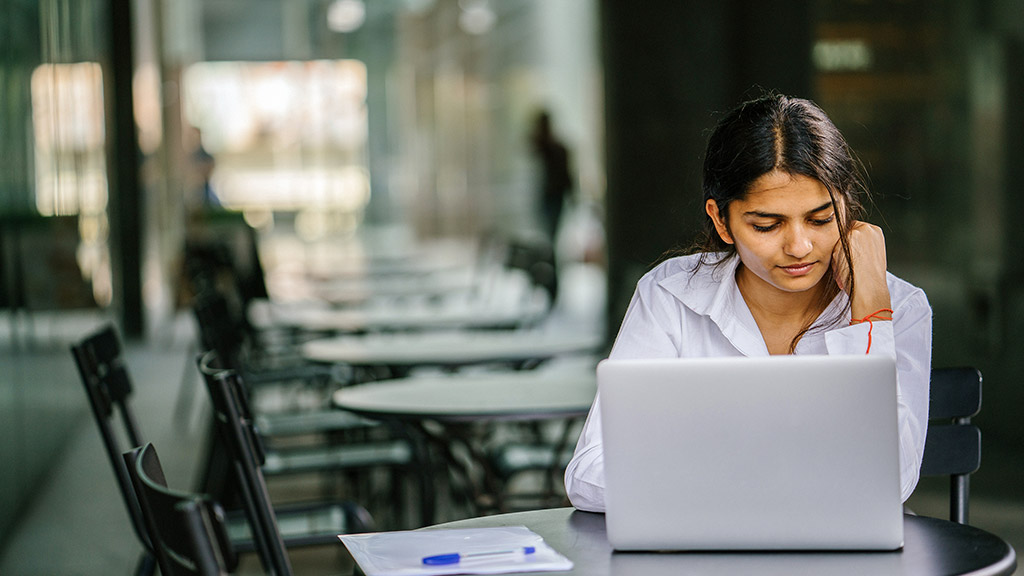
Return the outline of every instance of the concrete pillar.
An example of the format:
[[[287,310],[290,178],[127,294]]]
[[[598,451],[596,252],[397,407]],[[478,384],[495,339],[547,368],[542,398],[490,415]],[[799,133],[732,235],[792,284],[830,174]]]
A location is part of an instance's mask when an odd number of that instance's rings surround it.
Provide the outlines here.
[[[108,5],[109,41],[109,55],[108,66],[104,73],[105,80],[108,150],[107,173],[108,181],[111,260],[114,300],[123,333],[128,339],[144,336],[144,316],[141,285],[142,255],[142,202],[139,175],[140,155],[133,112],[133,31],[132,2],[128,0],[110,0]]]
[[[757,85],[793,95],[809,96],[811,85],[811,19],[807,1],[784,4],[739,0],[716,2],[661,0],[638,3],[603,0],[600,15],[606,115],[606,221],[609,268],[607,330],[609,341],[616,333],[637,281],[667,250],[689,246],[703,218],[700,173],[707,136],[720,114],[754,93],[750,89]]]

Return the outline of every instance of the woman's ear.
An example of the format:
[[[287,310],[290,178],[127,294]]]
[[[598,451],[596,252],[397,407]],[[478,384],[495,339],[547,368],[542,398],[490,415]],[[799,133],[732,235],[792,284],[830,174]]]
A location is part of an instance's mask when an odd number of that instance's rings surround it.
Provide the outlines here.
[[[728,244],[733,244],[734,242],[729,231],[724,215],[720,213],[717,203],[712,199],[708,199],[705,206],[706,212],[711,219],[722,241]]]

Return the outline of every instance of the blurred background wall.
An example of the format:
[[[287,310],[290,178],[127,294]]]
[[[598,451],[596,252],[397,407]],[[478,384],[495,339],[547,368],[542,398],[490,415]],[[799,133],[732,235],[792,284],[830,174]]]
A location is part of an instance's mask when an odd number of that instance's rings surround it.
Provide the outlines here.
[[[599,264],[607,276],[607,335],[614,335],[636,280],[668,249],[686,245],[701,217],[700,167],[705,139],[720,114],[764,88],[814,99],[831,115],[866,165],[876,202],[870,219],[885,230],[891,271],[926,289],[935,311],[934,365],[975,365],[985,373],[985,456],[1024,466],[1017,421],[1024,394],[1016,379],[1024,363],[1024,292],[1021,288],[1024,229],[1015,221],[1024,182],[1024,153],[1017,143],[1024,123],[1024,7],[1012,0],[799,0],[788,3],[573,0],[0,0],[0,395],[0,541],[31,497],[47,456],[59,451],[74,420],[88,417],[74,374],[37,376],[34,368],[51,357],[67,362],[65,347],[47,347],[46,339],[77,314],[110,315],[130,338],[160,338],[182,308],[181,259],[184,241],[241,225],[257,233],[267,272],[343,238],[397,228],[416,238],[464,237],[538,229],[537,166],[527,141],[536,111],[549,110],[557,134],[571,149],[575,189],[558,243],[563,258]],[[983,466],[974,488],[1017,495],[1016,477],[986,474]]]

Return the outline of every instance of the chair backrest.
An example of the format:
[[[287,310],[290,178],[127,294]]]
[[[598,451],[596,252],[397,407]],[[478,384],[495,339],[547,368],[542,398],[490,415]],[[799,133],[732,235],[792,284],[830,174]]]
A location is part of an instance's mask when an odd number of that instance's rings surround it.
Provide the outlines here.
[[[236,268],[236,285],[243,302],[246,306],[252,301],[258,299],[268,299],[269,295],[265,279],[265,272],[259,252],[258,234],[255,228],[246,225],[245,230],[246,248],[250,265],[248,271],[244,273]]]
[[[233,236],[240,232],[245,235],[239,242],[226,239],[191,241],[186,244],[185,253],[186,267],[193,295],[197,296],[207,292],[218,292],[227,297],[236,321],[245,330],[253,329],[245,312],[254,300],[266,300],[268,296],[264,270],[259,257],[257,231],[248,225],[235,231],[230,231],[228,235]],[[231,246],[240,243],[245,246]]]
[[[122,458],[123,451],[142,444],[142,439],[129,402],[133,387],[124,361],[121,341],[113,325],[107,324],[71,347],[72,352],[105,448],[136,534],[146,548],[151,549],[145,526],[133,488]]]
[[[261,468],[264,460],[263,448],[249,409],[242,381],[236,371],[229,369],[221,363],[216,350],[202,354],[198,359],[198,365],[210,395],[214,416],[215,432],[226,447],[239,484],[244,507],[263,566],[269,573],[284,576],[292,574],[290,564]]]
[[[202,350],[216,350],[224,364],[233,368],[237,367],[244,346],[245,334],[243,327],[235,321],[236,315],[232,313],[231,306],[227,298],[220,291],[208,290],[196,295],[193,305],[193,310],[199,333]]]
[[[124,453],[123,458],[139,503],[162,575],[167,576],[189,575],[216,576],[232,572],[237,565],[237,557],[228,536],[223,511],[217,503],[206,496],[168,488],[164,472],[155,448],[150,443]]]
[[[922,476],[950,476],[950,520],[964,524],[968,523],[969,509],[969,476],[980,468],[981,452],[981,433],[979,428],[971,423],[971,418],[980,411],[982,398],[982,375],[976,368],[943,368],[931,370],[929,423],[921,472]]]
[[[510,240],[508,245],[505,265],[510,269],[517,269],[525,272],[534,286],[541,288],[547,293],[549,307],[553,307],[557,298],[559,290],[554,248],[548,240],[523,238]]]
[[[191,240],[186,242],[184,249],[184,268],[193,294],[218,289],[232,280],[230,272],[232,255],[227,245],[222,242],[216,242]]]

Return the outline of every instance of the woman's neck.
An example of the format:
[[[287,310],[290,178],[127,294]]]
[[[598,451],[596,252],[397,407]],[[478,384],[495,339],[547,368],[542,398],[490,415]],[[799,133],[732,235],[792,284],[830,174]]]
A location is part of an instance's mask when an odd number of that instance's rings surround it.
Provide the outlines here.
[[[754,319],[771,354],[786,354],[791,353],[798,335],[811,325],[824,309],[825,305],[822,290],[827,288],[824,281],[813,289],[800,292],[788,292],[780,290],[768,284],[745,268],[741,262],[736,272],[737,286]]]

